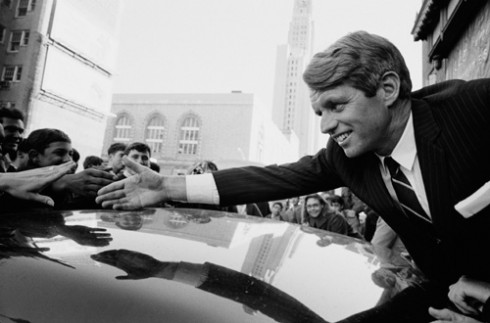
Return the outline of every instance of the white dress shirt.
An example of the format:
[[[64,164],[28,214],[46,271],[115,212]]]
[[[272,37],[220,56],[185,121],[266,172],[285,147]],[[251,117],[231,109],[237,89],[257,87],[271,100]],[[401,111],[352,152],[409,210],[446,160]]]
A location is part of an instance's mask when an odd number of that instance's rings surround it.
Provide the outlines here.
[[[400,169],[409,181],[416,194],[418,200],[425,212],[430,217],[430,213],[427,196],[426,194],[419,162],[417,154],[414,131],[412,112],[410,116],[403,133],[399,141],[392,152],[391,157],[400,165]],[[389,173],[387,169],[384,166],[384,160],[385,156],[378,155],[381,161],[380,169],[381,173]],[[392,190],[391,182],[387,183],[385,182],[389,191]]]

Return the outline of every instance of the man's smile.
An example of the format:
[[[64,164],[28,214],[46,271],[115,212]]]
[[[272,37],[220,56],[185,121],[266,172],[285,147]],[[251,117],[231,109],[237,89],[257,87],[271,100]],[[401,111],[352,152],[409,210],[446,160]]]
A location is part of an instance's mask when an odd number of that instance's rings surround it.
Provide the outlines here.
[[[336,142],[340,145],[346,141],[350,136],[352,133],[352,131],[348,131],[337,135],[334,135],[333,138]]]

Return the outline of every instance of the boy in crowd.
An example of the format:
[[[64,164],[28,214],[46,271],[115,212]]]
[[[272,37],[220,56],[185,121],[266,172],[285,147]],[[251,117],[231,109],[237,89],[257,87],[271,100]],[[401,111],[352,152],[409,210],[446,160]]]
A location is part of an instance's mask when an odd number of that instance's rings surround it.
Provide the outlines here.
[[[148,145],[140,142],[134,142],[126,147],[124,154],[131,160],[139,164],[149,168],[150,167],[150,163],[151,151]],[[129,169],[124,169],[123,173],[125,177],[129,177],[135,174]]]
[[[94,200],[97,190],[113,182],[115,177],[108,172],[101,170],[92,168],[73,174],[67,174],[55,182],[48,188],[46,193],[55,200],[58,208],[79,208],[96,207]],[[73,152],[69,136],[61,130],[48,128],[34,130],[26,139],[29,150],[29,154],[28,168],[30,169],[48,166],[59,165],[71,161]]]

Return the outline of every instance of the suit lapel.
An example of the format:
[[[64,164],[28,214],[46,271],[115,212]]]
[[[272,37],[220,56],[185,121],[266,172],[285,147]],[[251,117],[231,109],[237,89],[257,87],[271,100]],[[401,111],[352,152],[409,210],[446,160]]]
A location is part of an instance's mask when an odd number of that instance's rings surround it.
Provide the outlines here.
[[[436,139],[440,133],[440,129],[433,116],[430,108],[425,102],[417,100],[412,100],[412,109],[415,135],[416,139],[417,152],[422,174],[425,189],[434,226],[438,232],[447,232],[450,223],[448,219],[451,212],[450,205],[446,202],[449,196],[449,184],[445,154],[442,148],[438,147],[436,143]],[[440,218],[445,216],[445,219]]]

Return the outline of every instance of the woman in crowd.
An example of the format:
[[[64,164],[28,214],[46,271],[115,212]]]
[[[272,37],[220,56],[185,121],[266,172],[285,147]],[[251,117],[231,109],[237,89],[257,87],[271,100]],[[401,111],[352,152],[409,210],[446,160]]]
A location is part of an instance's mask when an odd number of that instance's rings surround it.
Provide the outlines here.
[[[304,222],[311,227],[321,229],[346,235],[349,235],[350,227],[349,225],[341,214],[331,209],[323,198],[317,194],[306,196],[304,206]]]

